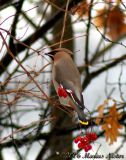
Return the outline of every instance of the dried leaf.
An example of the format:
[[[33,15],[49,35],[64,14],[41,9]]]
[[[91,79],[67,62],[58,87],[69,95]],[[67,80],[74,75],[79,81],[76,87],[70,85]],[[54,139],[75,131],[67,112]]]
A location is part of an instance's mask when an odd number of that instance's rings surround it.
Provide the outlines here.
[[[108,31],[108,35],[114,40],[115,40],[119,37],[123,35],[126,31],[126,26],[124,22],[125,14],[121,11],[119,7],[114,7],[116,8],[113,8],[109,15],[108,23],[107,25],[109,26],[107,26],[109,30]]]
[[[94,18],[94,23],[97,27],[101,28],[105,28],[106,26],[106,31],[107,35],[109,35],[113,41],[114,40],[115,40],[121,36],[126,32],[126,28],[125,19],[126,17],[122,10],[118,7],[120,6],[115,6],[109,9],[105,8],[101,10],[99,10],[97,11],[97,15],[95,19]]]
[[[98,107],[98,110],[99,114],[97,118],[96,119],[95,123],[96,123],[98,126],[101,121],[104,115],[104,109],[106,105],[107,104],[109,99],[106,99],[103,104]]]
[[[96,119],[95,123],[98,125],[101,121],[101,118],[103,118],[104,109],[105,105],[103,104],[104,105],[100,105],[98,108],[99,115],[98,116]]]
[[[71,10],[72,14],[78,14],[81,18],[83,15],[87,15],[88,14],[88,10],[89,6],[86,0],[84,0],[80,3],[78,4],[80,5],[74,6]]]
[[[114,144],[112,143],[115,142],[120,133],[119,130],[120,129],[122,128],[122,125],[119,124],[119,120],[121,117],[121,115],[117,112],[116,107],[116,103],[114,103],[114,105],[110,108],[109,113],[109,115],[105,118],[104,119],[104,124],[102,126],[103,131],[105,131],[105,133],[106,141],[110,141],[109,145],[110,144]]]

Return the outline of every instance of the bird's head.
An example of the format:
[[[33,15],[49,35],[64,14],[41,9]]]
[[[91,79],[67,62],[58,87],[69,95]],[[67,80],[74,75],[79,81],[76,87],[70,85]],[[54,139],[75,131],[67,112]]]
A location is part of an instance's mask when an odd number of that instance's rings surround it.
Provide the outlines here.
[[[51,51],[52,52],[46,53],[44,54],[48,56],[53,60],[54,60],[56,56],[61,56],[62,58],[63,54],[68,54],[66,55],[72,56],[73,54],[71,51],[65,48],[60,48],[56,49]]]

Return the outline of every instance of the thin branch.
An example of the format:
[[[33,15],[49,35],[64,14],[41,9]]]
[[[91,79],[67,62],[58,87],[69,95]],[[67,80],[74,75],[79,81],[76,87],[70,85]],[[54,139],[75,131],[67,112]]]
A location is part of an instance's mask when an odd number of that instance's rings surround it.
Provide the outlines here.
[[[69,5],[70,0],[67,0],[65,12],[63,24],[62,32],[60,40],[60,46],[59,44],[60,49],[62,45],[61,41],[62,42],[64,36],[66,23],[67,15],[67,13]]]
[[[88,58],[89,50],[89,41],[90,33],[91,21],[92,17],[91,14],[93,5],[93,1],[95,0],[91,0],[89,8],[88,16],[89,14],[88,18],[89,16],[88,21],[86,34],[87,36],[86,35],[85,49],[85,65],[86,65],[85,69],[87,76],[89,73],[88,66],[89,62]]]
[[[113,68],[114,67],[122,61],[124,61],[126,58],[126,54],[122,56],[110,63],[106,65],[98,70],[91,73],[90,74],[90,75],[86,77],[82,85],[83,89],[84,89],[88,86],[92,79],[96,78],[97,76],[109,69]]]
[[[36,135],[34,136],[30,135],[30,137],[25,137],[21,139],[16,140],[15,138],[15,141],[18,146],[19,147],[20,147],[29,143],[29,138],[32,139],[34,139],[34,141],[42,140],[46,140],[51,139],[53,134],[55,134],[55,136],[64,136],[69,134],[74,131],[80,130],[80,124],[75,124],[77,125],[70,126],[66,128],[67,127],[59,128],[61,129],[54,128],[55,132],[54,133],[52,129],[50,133],[43,133],[36,136]],[[5,142],[0,144],[1,148],[11,147],[13,146],[13,142],[11,141],[7,142]],[[13,134],[20,132],[24,129],[28,127],[30,127],[30,125],[36,126],[35,125],[39,124],[39,121],[38,121],[31,123],[32,124],[25,126],[23,129],[23,127],[20,129],[14,132],[16,133]],[[87,126],[83,125],[82,124],[81,129],[86,129],[91,127],[92,125],[92,127],[97,126],[93,121],[93,124],[91,119],[91,123]],[[120,123],[124,125],[124,120],[126,120],[126,114],[125,112],[119,121]],[[99,134],[98,132],[98,137],[104,136],[103,135],[104,132],[100,132]],[[6,138],[8,138],[12,135],[10,135]],[[95,119],[94,117],[93,119]]]
[[[26,46],[31,46],[34,42],[40,38],[40,34],[41,36],[42,38],[49,30],[50,29],[52,28],[52,24],[55,25],[58,21],[59,20],[63,17],[64,13],[65,12],[59,11],[57,11],[44,25],[31,35],[22,42],[22,43],[28,45]],[[2,64],[7,67],[8,67],[8,66],[11,62],[13,59],[10,55],[9,56],[7,52],[6,55],[2,58],[1,63]],[[16,55],[18,54],[26,49],[27,47],[19,43],[15,44],[15,46],[17,51],[14,56],[18,56]],[[69,4],[69,8],[68,6],[69,9],[75,5],[74,0],[71,0]],[[5,70],[0,64],[0,76]],[[79,0],[75,3],[78,3],[82,0]]]

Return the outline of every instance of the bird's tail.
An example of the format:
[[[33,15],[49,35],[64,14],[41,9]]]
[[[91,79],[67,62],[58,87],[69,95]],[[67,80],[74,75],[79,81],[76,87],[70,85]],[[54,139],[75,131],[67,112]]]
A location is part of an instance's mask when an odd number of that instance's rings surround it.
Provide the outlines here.
[[[87,119],[86,118],[87,116],[84,112],[85,107],[84,109],[79,106],[77,106],[76,109],[77,115],[78,113],[79,122],[83,125],[88,125],[89,123]]]
[[[74,107],[78,115],[79,121],[82,125],[88,125],[88,120],[85,118],[87,117],[85,113],[84,114],[84,109],[86,109],[86,108],[82,102],[80,102],[80,101],[77,97],[73,92],[71,92],[69,93],[74,103]],[[82,100],[83,102],[83,97]]]

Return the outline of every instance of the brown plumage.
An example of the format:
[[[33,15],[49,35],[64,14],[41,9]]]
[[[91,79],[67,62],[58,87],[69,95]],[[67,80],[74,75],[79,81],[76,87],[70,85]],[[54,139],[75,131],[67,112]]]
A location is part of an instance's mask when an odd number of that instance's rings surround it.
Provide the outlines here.
[[[82,94],[82,90],[80,76],[79,72],[71,57],[72,53],[70,50],[63,48],[59,48],[50,52],[45,54],[51,57],[53,61],[52,76],[53,81],[55,89],[58,95],[58,88],[61,86],[66,92],[68,96],[67,97],[59,96],[60,103],[63,105],[73,107],[76,112],[77,112],[78,116],[81,121],[86,121],[84,113],[84,103]]]

